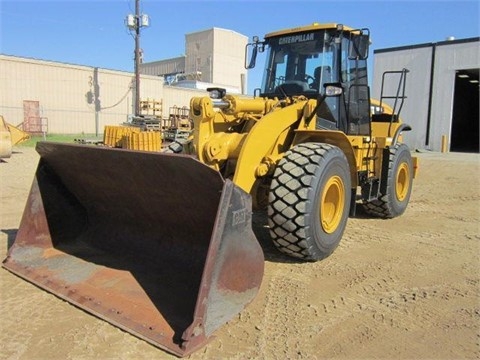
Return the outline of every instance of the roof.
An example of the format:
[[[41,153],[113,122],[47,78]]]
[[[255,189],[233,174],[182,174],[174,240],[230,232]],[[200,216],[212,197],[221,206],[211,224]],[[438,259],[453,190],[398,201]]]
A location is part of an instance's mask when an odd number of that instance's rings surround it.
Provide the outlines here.
[[[187,33],[186,32],[185,36],[193,35],[205,32],[213,32],[218,31],[232,33],[240,37],[243,37],[248,39],[248,36],[245,35],[240,33],[233,30],[217,27],[213,27],[211,28],[210,28],[193,32]]]
[[[463,43],[478,42],[480,41],[480,37],[472,37],[474,38],[469,38],[454,40],[446,40],[444,41],[427,43],[411,45],[396,47],[389,48],[379,49],[374,50],[374,54],[406,50],[410,50],[419,48],[423,48],[435,46],[443,46],[461,44]]]
[[[101,69],[107,71],[127,74],[131,74],[131,71],[119,70],[108,68],[102,68],[90,65],[77,64],[59,61],[42,59],[31,57],[20,56],[0,53],[0,60],[21,62],[26,63],[32,63],[40,65],[47,65],[52,66],[74,68],[84,70],[90,70],[94,68]]]
[[[318,23],[312,23],[312,24],[304,26],[286,29],[281,30],[269,33],[265,35],[265,38],[267,38],[281,35],[292,34],[308,31],[320,30],[327,29],[336,29],[339,24],[335,23],[326,23],[322,24]],[[347,26],[343,26],[344,30],[350,31],[354,29]]]

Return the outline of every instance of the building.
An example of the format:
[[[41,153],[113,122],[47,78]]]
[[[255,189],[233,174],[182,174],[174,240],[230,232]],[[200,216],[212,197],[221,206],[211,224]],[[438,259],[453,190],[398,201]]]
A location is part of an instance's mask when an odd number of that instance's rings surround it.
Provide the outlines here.
[[[77,134],[101,134],[106,125],[119,125],[126,121],[133,111],[134,73],[112,70],[94,67],[4,55],[0,55],[0,113],[8,123],[22,128],[26,131],[36,133]],[[156,76],[141,75],[141,99],[157,99],[162,102],[162,118],[168,118],[172,107],[189,107],[190,99],[195,96],[207,96],[205,91],[168,86],[165,87],[163,78]]]
[[[480,57],[480,37],[455,40],[448,40],[440,42],[374,50],[374,75],[372,93],[372,97],[380,99],[382,83],[382,76],[385,71],[398,70],[405,68],[409,70],[406,82],[406,98],[400,115],[404,122],[410,124],[413,130],[404,134],[405,142],[413,149],[427,149],[440,152],[444,146],[448,151],[479,152],[479,79]],[[389,85],[385,82],[384,95],[391,95],[397,92],[395,81]]]
[[[201,89],[205,89],[209,86],[216,86],[226,88],[228,93],[246,93],[247,81],[247,72],[244,65],[245,48],[249,39],[245,36],[230,30],[218,28],[213,28],[207,30],[191,33],[185,35],[185,56],[140,64],[140,70],[142,74],[164,77],[168,85]]]
[[[134,74],[129,72],[5,55],[0,55],[0,113],[9,123],[34,133],[79,134],[101,134],[106,125],[117,125],[126,121],[133,112],[134,92]],[[173,108],[188,108],[192,97],[197,96],[206,96],[206,87],[222,86],[232,93],[242,93],[246,86],[246,71],[244,67],[244,54],[247,37],[229,30],[215,28],[186,35],[186,56],[142,64],[140,94],[141,99],[154,99],[162,103],[162,119],[168,119]]]

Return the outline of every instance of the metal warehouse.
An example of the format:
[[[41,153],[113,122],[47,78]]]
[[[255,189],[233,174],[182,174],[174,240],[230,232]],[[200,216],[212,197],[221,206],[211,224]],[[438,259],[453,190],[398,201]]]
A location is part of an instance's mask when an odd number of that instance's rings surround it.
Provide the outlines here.
[[[372,95],[376,98],[380,98],[382,87],[382,76],[384,72],[405,68],[409,70],[406,81],[405,92],[406,99],[400,115],[406,123],[411,124],[412,130],[404,134],[405,142],[413,149],[427,149],[437,151],[479,152],[479,89],[480,43],[478,38],[472,38],[446,41],[393,48],[374,50],[374,74]],[[384,97],[396,93],[397,89],[388,86],[386,80],[383,93]]]

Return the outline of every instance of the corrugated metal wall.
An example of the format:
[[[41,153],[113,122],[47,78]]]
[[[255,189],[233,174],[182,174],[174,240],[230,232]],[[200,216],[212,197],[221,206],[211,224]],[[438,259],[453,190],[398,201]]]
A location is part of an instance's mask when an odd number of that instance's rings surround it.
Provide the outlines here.
[[[156,76],[164,74],[181,73],[185,71],[185,64],[186,56],[180,57],[141,64],[140,67],[142,75],[143,74]]]
[[[480,41],[475,42],[457,43],[449,45],[445,42],[436,47],[434,78],[433,83],[431,120],[430,133],[430,140],[429,144],[432,149],[437,150],[441,150],[441,140],[443,135],[447,136],[450,144],[452,122],[454,94],[456,70],[467,69],[476,69],[480,68]]]
[[[404,140],[408,145],[412,149],[425,147],[425,143],[427,122],[431,59],[431,47],[410,50],[396,51],[394,55],[390,52],[384,53],[376,53],[374,61],[374,74],[372,92],[372,97],[379,99],[381,90],[382,76],[385,71],[390,71],[401,70],[406,67],[409,71],[406,82],[406,99],[400,115],[403,121],[412,126],[413,131],[403,133]],[[394,76],[391,78],[386,78],[384,90],[384,95],[395,95],[397,90],[397,84],[394,80],[398,78]],[[393,100],[384,101],[391,106],[393,106]]]
[[[132,84],[135,75],[131,73],[54,62],[0,55],[0,112],[8,122],[14,125],[22,124],[24,120],[24,101],[34,101],[39,103],[39,110],[40,116],[48,120],[48,133],[65,134],[95,134],[97,130],[101,134],[105,125],[114,125],[123,123],[132,112],[133,95]],[[163,87],[163,78],[141,75],[141,99],[151,99],[162,100],[163,106],[163,118],[168,118],[170,108],[174,106],[181,107],[185,106],[189,107],[190,97],[207,95],[205,91],[167,87]],[[100,100],[100,111],[96,111],[95,104],[88,101],[88,93],[95,93],[95,82],[99,83],[97,92]]]
[[[406,99],[401,116],[404,122],[410,124],[414,130],[404,133],[405,142],[413,149],[427,149],[441,152],[442,146],[442,137],[446,136],[449,140],[451,136],[453,101],[456,70],[465,69],[478,69],[480,65],[480,43],[476,38],[417,45],[407,47],[375,50],[374,55],[374,74],[372,96],[376,98],[380,97],[381,77],[384,71],[399,70],[406,68],[410,70],[407,78]],[[429,113],[429,101],[430,103],[430,116]],[[433,79],[431,76],[433,67]]]

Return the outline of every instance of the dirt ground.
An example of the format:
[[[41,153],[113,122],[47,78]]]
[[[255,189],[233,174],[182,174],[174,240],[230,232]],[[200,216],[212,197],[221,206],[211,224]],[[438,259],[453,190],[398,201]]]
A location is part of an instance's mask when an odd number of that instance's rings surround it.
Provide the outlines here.
[[[215,338],[204,348],[190,356],[192,360],[205,359],[479,359],[480,353],[480,155],[452,153],[416,153],[420,160],[420,170],[414,185],[410,206],[402,217],[390,220],[371,219],[361,216],[349,219],[346,232],[339,247],[330,258],[317,263],[301,263],[293,261],[277,252],[270,243],[261,217],[255,219],[255,229],[266,254],[265,274],[259,295],[245,311],[218,331]],[[0,359],[171,359],[176,358],[24,281],[0,268]],[[18,147],[12,157],[0,163],[1,195],[0,222],[0,254],[3,258],[17,231],[38,159],[34,149]]]

